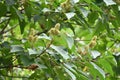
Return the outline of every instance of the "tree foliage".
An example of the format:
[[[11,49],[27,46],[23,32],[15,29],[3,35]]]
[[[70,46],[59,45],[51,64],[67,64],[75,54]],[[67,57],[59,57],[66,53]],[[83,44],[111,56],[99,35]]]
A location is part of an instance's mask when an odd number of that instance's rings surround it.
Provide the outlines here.
[[[27,80],[31,79],[36,80],[94,80],[114,80],[120,78],[120,38],[120,1],[118,0],[62,0],[0,0],[0,11],[1,9],[0,16],[0,79],[3,80],[17,79],[19,80],[23,79]]]

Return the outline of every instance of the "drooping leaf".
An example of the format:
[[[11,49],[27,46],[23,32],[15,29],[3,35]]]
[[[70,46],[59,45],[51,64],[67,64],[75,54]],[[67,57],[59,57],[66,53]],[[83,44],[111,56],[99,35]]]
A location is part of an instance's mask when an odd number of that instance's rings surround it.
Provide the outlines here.
[[[20,45],[11,45],[11,51],[9,51],[13,53],[14,52],[23,52],[24,50],[22,46]]]
[[[67,43],[69,48],[71,49],[74,44],[74,42],[73,37],[68,36],[66,37]]]
[[[21,20],[23,21],[19,20],[19,22],[21,34],[23,34],[25,26],[26,26],[26,24],[25,20]]]
[[[25,53],[22,53],[20,56],[20,60],[21,60],[23,65],[27,66],[33,63],[34,63],[34,59],[30,58],[30,56]]]
[[[109,62],[103,59],[100,59],[99,62],[99,64],[102,64],[103,68],[109,73],[112,75],[113,75],[113,71],[111,66]]]
[[[76,77],[69,69],[65,68],[65,71],[71,76],[72,80],[76,80]]]
[[[112,0],[103,0],[106,4],[107,6],[111,5],[115,5],[116,3]]]
[[[94,59],[101,55],[101,53],[95,50],[92,50],[91,52],[93,59]]]
[[[92,61],[91,63],[96,70],[98,70],[101,75],[102,75],[101,79],[105,80],[105,72],[102,70],[104,69],[102,69],[94,63]]]
[[[68,59],[69,58],[68,54],[69,53],[62,48],[63,47],[51,45],[50,47],[52,48],[60,54],[64,59]]]
[[[17,8],[13,6],[13,8],[16,12],[16,13],[20,20],[23,20],[25,18],[23,16]]]
[[[28,49],[28,53],[31,55],[34,54],[38,54],[38,52],[36,50],[32,49]]]
[[[67,13],[65,14],[68,19],[72,18],[73,16],[74,18],[75,13],[71,12],[69,13]]]

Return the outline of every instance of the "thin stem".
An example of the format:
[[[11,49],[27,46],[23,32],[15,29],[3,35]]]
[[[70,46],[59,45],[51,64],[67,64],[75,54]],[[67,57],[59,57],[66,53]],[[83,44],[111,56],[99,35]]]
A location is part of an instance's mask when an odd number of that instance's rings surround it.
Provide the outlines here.
[[[38,58],[39,57],[46,52],[46,51],[50,46],[52,44],[53,40],[50,41],[50,42],[44,50],[38,55],[35,57]]]
[[[21,76],[15,76],[5,75],[1,75],[5,77],[16,78],[27,78],[29,77]]]

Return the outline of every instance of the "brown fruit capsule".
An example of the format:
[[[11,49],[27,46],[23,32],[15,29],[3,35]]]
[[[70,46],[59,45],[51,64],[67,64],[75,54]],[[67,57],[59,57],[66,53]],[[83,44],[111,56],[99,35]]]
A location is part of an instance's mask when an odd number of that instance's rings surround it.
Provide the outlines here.
[[[27,69],[32,70],[34,70],[38,68],[38,65],[36,64],[31,64],[31,65],[27,67]]]

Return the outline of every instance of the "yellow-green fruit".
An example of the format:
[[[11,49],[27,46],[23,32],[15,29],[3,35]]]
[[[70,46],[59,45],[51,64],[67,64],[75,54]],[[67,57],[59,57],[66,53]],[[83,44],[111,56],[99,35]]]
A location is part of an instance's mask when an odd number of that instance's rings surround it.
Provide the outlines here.
[[[30,34],[28,38],[31,43],[33,40],[33,36],[31,35]]]
[[[31,28],[30,33],[30,35],[35,35],[36,33],[35,29]]]
[[[97,39],[97,36],[95,36],[91,39],[94,41],[98,40]]]
[[[60,23],[58,23],[55,25],[55,29],[59,30],[60,28]]]
[[[70,0],[66,0],[65,2],[61,3],[61,5],[60,5],[62,9],[66,11],[66,12],[70,10],[72,5],[71,4]]]
[[[80,47],[78,47],[77,51],[80,55],[82,52],[82,51]]]
[[[96,43],[96,41],[92,40],[89,45],[90,49],[91,48],[95,47]]]

